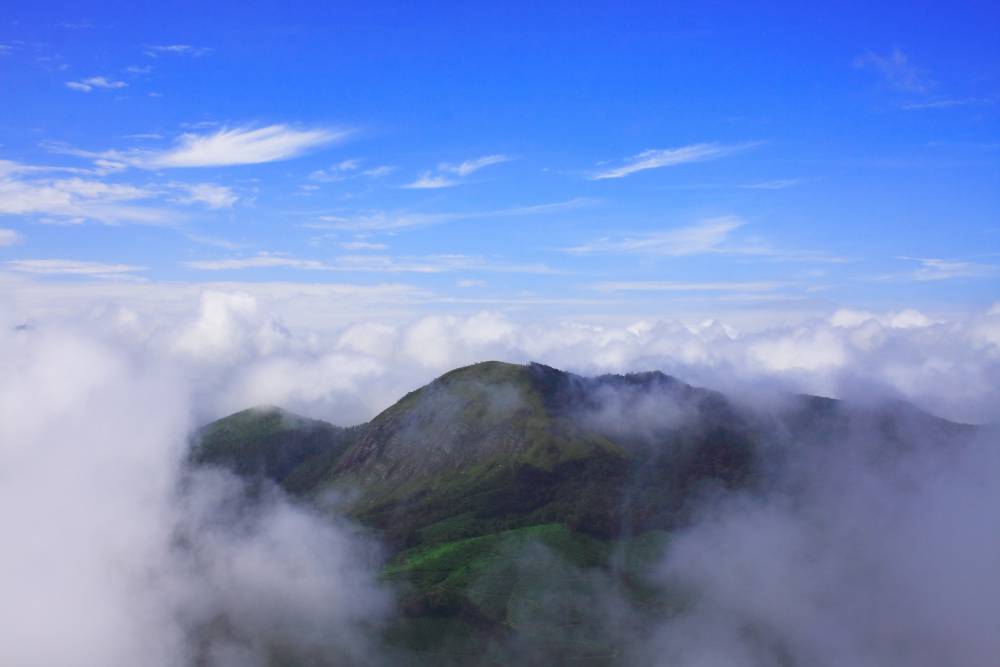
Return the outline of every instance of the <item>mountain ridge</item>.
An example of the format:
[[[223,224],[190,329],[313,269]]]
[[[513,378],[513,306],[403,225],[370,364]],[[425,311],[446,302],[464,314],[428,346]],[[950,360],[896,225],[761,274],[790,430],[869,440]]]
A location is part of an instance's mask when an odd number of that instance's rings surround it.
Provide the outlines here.
[[[659,371],[584,377],[539,364],[520,365],[491,361],[458,368],[409,393],[364,424],[343,428],[269,407],[241,411],[201,428],[193,439],[190,464],[221,466],[256,484],[274,484],[299,501],[329,510],[330,504],[380,537],[389,556],[382,578],[396,588],[401,612],[384,641],[408,652],[405,662],[439,665],[446,648],[459,646],[457,665],[504,637],[528,637],[542,664],[603,655],[595,664],[614,664],[615,640],[601,637],[600,622],[585,609],[569,610],[581,619],[572,638],[559,639],[567,626],[536,611],[545,602],[604,579],[646,614],[658,614],[677,605],[684,594],[659,591],[647,569],[668,546],[674,530],[684,527],[699,500],[725,491],[754,492],[789,451],[804,447],[828,448],[859,434],[877,444],[872,455],[891,461],[894,449],[908,447],[910,433],[949,444],[974,428],[940,419],[907,404],[854,406],[834,399],[792,394],[770,408],[748,407],[717,391],[696,387]],[[423,662],[412,655],[437,656]]]

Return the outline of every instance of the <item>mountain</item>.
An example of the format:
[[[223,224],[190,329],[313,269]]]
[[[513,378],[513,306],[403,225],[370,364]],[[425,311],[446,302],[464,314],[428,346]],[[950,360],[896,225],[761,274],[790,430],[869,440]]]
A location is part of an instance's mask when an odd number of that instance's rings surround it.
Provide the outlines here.
[[[324,462],[334,463],[357,437],[358,429],[341,428],[319,420],[307,419],[273,406],[265,406],[247,409],[203,427],[196,435],[189,456],[190,461],[195,465],[212,465],[227,468],[241,477],[267,479],[282,486],[289,491],[306,490],[324,481],[315,474],[325,467]]]
[[[404,614],[389,630],[386,641],[413,656],[432,655],[436,665],[446,656],[492,655],[499,664],[511,660],[505,641],[513,636],[540,660],[612,662],[620,647],[602,631],[601,617],[585,603],[589,586],[613,587],[644,615],[657,615],[678,602],[675,596],[661,594],[645,574],[698,499],[725,489],[754,489],[793,447],[828,447],[859,434],[878,442],[883,452],[908,446],[911,432],[949,443],[969,430],[902,404],[855,406],[813,396],[788,396],[756,408],[657,372],[586,378],[546,366],[485,362],[454,370],[409,394],[367,423],[344,429],[268,407],[246,410],[201,428],[192,441],[191,464],[221,466],[257,483],[273,483],[306,503],[334,495],[342,499],[340,510],[379,533],[392,554],[382,577],[396,585]]]

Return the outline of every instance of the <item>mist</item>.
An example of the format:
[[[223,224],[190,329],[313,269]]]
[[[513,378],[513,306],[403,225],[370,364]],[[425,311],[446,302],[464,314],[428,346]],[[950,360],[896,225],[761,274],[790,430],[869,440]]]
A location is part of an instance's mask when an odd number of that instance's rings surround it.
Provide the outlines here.
[[[888,316],[841,314],[794,328],[718,334],[667,323],[624,329],[516,323],[498,314],[420,319],[388,325],[363,322],[311,331],[270,313],[250,295],[208,292],[170,322],[110,303],[81,318],[5,319],[0,336],[0,518],[8,533],[0,558],[0,620],[5,628],[0,663],[21,665],[264,665],[281,658],[304,664],[383,664],[390,658],[376,641],[394,613],[392,590],[377,578],[385,555],[376,539],[342,517],[287,499],[277,488],[250,490],[221,470],[192,472],[184,465],[191,430],[229,412],[267,402],[343,425],[364,421],[409,391],[456,365],[481,359],[536,360],[584,373],[658,369],[743,397],[746,410],[779,412],[788,391],[813,391],[864,405],[906,398],[938,415],[984,422],[1000,414],[1000,309],[953,320],[895,327]],[[686,524],[649,568],[650,582],[671,595],[670,613],[652,616],[629,607],[613,574],[561,565],[595,626],[615,634],[629,665],[988,665],[1000,651],[994,619],[1000,616],[1000,536],[992,524],[1000,465],[994,430],[959,448],[940,448],[916,422],[905,430],[906,447],[887,447],[863,424],[821,447],[795,443],[775,449],[753,491],[716,491],[697,498]],[[687,422],[690,405],[613,392],[602,397],[588,420],[650,440]],[[535,545],[521,557],[525,567],[549,573],[552,555]],[[500,655],[527,655],[533,644],[514,642],[498,649]],[[565,614],[568,600],[552,599],[546,613]],[[499,395],[498,411],[514,399]]]
[[[995,432],[950,450],[913,438],[905,451],[890,451],[868,432],[826,448],[803,448],[786,456],[783,466],[761,485],[763,492],[726,494],[705,501],[688,527],[677,535],[655,573],[660,582],[682,591],[690,602],[684,611],[659,626],[634,657],[638,664],[717,665],[992,665],[1000,647],[994,620],[1000,610],[1000,587],[995,574],[1000,557],[1000,536],[995,529],[991,509],[999,499],[995,482],[1000,466]]]
[[[291,656],[308,665],[365,663],[368,639],[390,608],[389,599],[373,580],[382,556],[376,545],[346,524],[292,503],[273,490],[248,503],[241,481],[219,471],[188,474],[183,466],[196,408],[191,378],[153,354],[110,344],[80,332],[45,327],[17,330],[5,327],[0,339],[0,517],[7,534],[0,556],[0,619],[5,629],[0,648],[0,663],[14,665],[195,665],[216,666],[269,664],[274,655]]]

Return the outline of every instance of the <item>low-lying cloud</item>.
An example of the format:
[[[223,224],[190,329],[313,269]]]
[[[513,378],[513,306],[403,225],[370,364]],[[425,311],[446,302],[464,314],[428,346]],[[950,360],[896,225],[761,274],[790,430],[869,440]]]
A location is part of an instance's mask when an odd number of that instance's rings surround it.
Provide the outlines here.
[[[844,309],[795,324],[745,331],[716,320],[690,324],[668,319],[615,325],[556,320],[527,322],[490,310],[471,315],[408,315],[406,305],[420,301],[421,293],[400,285],[300,287],[261,284],[252,292],[186,289],[136,285],[104,288],[107,298],[85,303],[70,292],[43,309],[37,300],[50,301],[63,293],[37,292],[33,302],[10,302],[26,315],[10,324],[82,326],[139,354],[160,355],[186,370],[195,385],[202,418],[216,417],[256,404],[274,404],[342,424],[365,421],[412,389],[455,367],[488,359],[525,363],[532,360],[583,374],[660,370],[688,382],[751,397],[765,392],[790,391],[834,397],[871,391],[911,401],[934,414],[963,422],[995,421],[1000,398],[1000,306],[948,319],[935,318],[911,309],[880,313]]]
[[[534,360],[586,374],[661,369],[686,381],[721,388],[752,403],[773,392],[800,391],[850,398],[904,398],[942,416],[981,422],[995,419],[1000,401],[1000,306],[944,321],[907,309],[890,313],[847,311],[800,324],[743,333],[721,323],[638,322],[624,327],[567,322],[523,323],[496,312],[303,325],[276,295],[207,290],[195,299],[92,303],[83,311],[39,310],[25,318],[13,307],[0,320],[0,518],[9,536],[0,557],[1,663],[20,665],[255,665],[283,655],[307,662],[322,654],[344,662],[376,662],[381,656],[369,641],[392,610],[387,591],[377,583],[379,549],[349,526],[268,492],[247,504],[241,484],[218,472],[184,473],[187,436],[196,424],[252,405],[270,403],[342,424],[361,422],[446,369],[483,359]],[[692,602],[681,612],[628,638],[639,665],[669,658],[686,667],[729,664],[988,665],[999,649],[989,621],[998,611],[992,583],[1000,546],[990,529],[999,459],[991,443],[981,442],[957,452],[924,448],[918,438],[904,457],[872,461],[863,439],[795,457],[775,474],[763,495],[726,494],[705,502],[688,530],[676,536],[657,572],[663,584],[688,593]],[[627,404],[633,430],[647,417],[650,434],[673,427],[683,414],[665,414],[641,400]],[[596,604],[625,629],[627,613],[612,592]],[[358,294],[316,293],[326,304],[349,304]],[[615,404],[604,402],[596,419],[614,421]]]
[[[205,472],[184,478],[182,465],[193,414],[193,378],[137,347],[125,347],[78,330],[57,327],[15,328],[5,321],[0,337],[0,517],[7,535],[0,559],[0,622],[4,627],[0,664],[28,666],[99,665],[264,665],[277,654],[304,661],[318,654],[344,662],[361,661],[367,648],[360,627],[379,624],[389,600],[373,581],[379,555],[350,529],[272,494],[248,505],[238,482],[219,472]]]
[[[983,666],[994,664],[1000,643],[991,621],[1000,609],[994,575],[1000,549],[991,509],[1000,500],[994,480],[1000,469],[996,440],[981,439],[956,449],[933,447],[915,433],[906,450],[889,457],[874,438],[842,439],[832,448],[803,448],[790,455],[787,467],[767,480],[763,494],[733,493],[706,504],[688,529],[676,535],[656,576],[690,601],[682,612],[653,628],[648,636],[631,644],[637,664],[672,664],[688,666],[842,665],[912,667],[944,665]]]

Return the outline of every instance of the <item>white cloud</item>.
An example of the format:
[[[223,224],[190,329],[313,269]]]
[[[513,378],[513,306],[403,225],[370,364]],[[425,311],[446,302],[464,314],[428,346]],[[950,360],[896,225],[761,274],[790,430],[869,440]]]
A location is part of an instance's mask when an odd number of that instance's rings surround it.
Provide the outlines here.
[[[706,291],[717,292],[721,291],[734,292],[764,292],[777,290],[788,286],[788,283],[760,281],[752,282],[676,282],[654,281],[612,281],[593,284],[593,289],[606,292],[629,291],[701,292]]]
[[[328,270],[327,265],[322,262],[315,260],[298,259],[286,256],[267,254],[260,254],[253,257],[210,260],[187,261],[182,264],[189,268],[207,271],[222,271],[267,268],[289,268],[309,270]]]
[[[388,247],[386,244],[369,242],[367,241],[350,241],[348,242],[342,242],[338,244],[342,249],[354,251],[373,250],[384,250]]]
[[[142,343],[127,326],[108,337],[82,323],[17,331],[5,317],[0,322],[0,449],[0,522],[9,530],[31,537],[6,544],[0,554],[0,613],[7,632],[0,646],[0,664],[75,667],[83,664],[173,666],[196,662],[208,666],[265,664],[278,647],[303,652],[288,659],[307,661],[316,655],[330,656],[338,664],[367,664],[365,632],[382,617],[388,599],[375,580],[379,564],[348,527],[272,495],[236,517],[225,509],[244,500],[239,483],[221,473],[186,474],[185,461],[189,433],[199,415],[200,398],[192,393],[200,378],[212,384],[212,361],[172,344],[201,323],[225,323],[228,309],[236,312],[230,332],[238,335],[253,317],[231,299],[208,300],[193,323],[188,318],[169,340]],[[204,631],[224,620],[228,630],[220,636]],[[137,320],[115,313],[117,326]]]
[[[433,175],[428,172],[424,172],[416,180],[400,187],[408,189],[436,189],[453,187],[459,184],[459,181],[450,178],[442,175]]]
[[[463,178],[486,167],[510,161],[515,158],[500,154],[494,154],[467,160],[457,164],[442,163],[438,165],[438,173],[434,174],[428,170],[424,172],[414,181],[401,187],[408,189],[436,189],[453,187],[461,184]]]
[[[787,189],[803,184],[803,179],[795,178],[789,179],[780,179],[750,183],[739,186],[740,188],[745,189],[776,190]]]
[[[717,665],[877,665],[889,667],[990,666],[1000,646],[986,618],[996,615],[997,604],[993,591],[980,583],[991,578],[998,546],[990,512],[999,500],[994,480],[1000,467],[995,440],[989,437],[946,447],[901,415],[894,416],[906,433],[904,447],[878,446],[883,436],[845,433],[827,446],[788,447],[787,463],[770,468],[754,493],[720,493],[703,503],[685,529],[677,532],[659,569],[659,583],[682,584],[687,604],[653,633],[653,641],[636,656],[636,664]]]
[[[252,512],[232,480],[215,476],[180,477],[190,427],[249,405],[271,403],[345,425],[369,418],[411,390],[455,366],[485,359],[534,360],[586,373],[657,369],[754,398],[776,388],[864,399],[896,392],[942,414],[995,419],[1000,392],[1000,304],[982,312],[920,322],[919,313],[902,311],[771,326],[755,332],[729,330],[720,323],[637,322],[624,326],[567,320],[525,321],[494,312],[457,315],[400,316],[392,307],[376,323],[372,304],[385,297],[398,309],[413,298],[413,291],[324,285],[260,285],[206,291],[191,285],[110,286],[36,285],[0,291],[0,300],[45,294],[49,306],[0,308],[0,464],[0,523],[25,539],[9,540],[0,552],[0,610],[8,639],[0,644],[0,664],[67,666],[80,664],[165,666],[187,664],[202,647],[205,665],[266,664],[268,642],[316,655],[347,649],[342,664],[385,664],[356,642],[365,635],[378,635],[386,600],[376,585],[380,565],[358,555],[356,539],[342,525],[276,498]],[[997,651],[995,591],[984,584],[995,571],[996,448],[992,444],[912,456],[913,441],[890,457],[874,457],[868,444],[836,441],[812,459],[791,459],[790,475],[765,477],[763,501],[715,488],[709,505],[673,537],[660,575],[685,583],[686,602],[655,635],[644,663],[673,658],[681,664],[754,664],[774,654],[809,665],[993,665]],[[223,513],[227,504],[245,511],[241,516]]]
[[[333,165],[326,169],[317,170],[312,172],[309,176],[311,180],[327,182],[334,182],[343,180],[349,177],[352,173],[357,171],[360,165],[360,160],[356,159],[349,159]]]
[[[186,238],[196,243],[209,246],[221,248],[228,250],[239,250],[247,246],[246,244],[232,241],[222,238],[210,237],[197,234],[187,234]]]
[[[0,247],[12,246],[21,242],[23,238],[16,230],[0,228]]]
[[[147,46],[145,52],[146,56],[155,57],[162,55],[180,55],[196,57],[209,53],[211,49],[203,47],[196,47],[186,44],[172,44],[168,45],[155,45]]]
[[[351,134],[350,130],[315,129],[301,130],[280,124],[257,128],[225,128],[206,134],[184,133],[177,138],[173,147],[161,150],[146,149],[112,150],[96,152],[77,149],[60,144],[48,143],[45,147],[54,152],[105,161],[120,165],[147,169],[211,167],[255,164],[286,160],[296,157],[311,149],[344,139]]]
[[[649,149],[626,159],[624,165],[618,167],[602,170],[590,176],[591,180],[615,179],[624,177],[641,171],[690,163],[706,161],[728,156],[757,146],[760,142],[749,142],[729,145],[713,142],[696,144],[668,149]]]
[[[318,216],[318,222],[304,224],[305,228],[318,229],[329,229],[364,232],[391,231],[415,227],[420,227],[455,221],[464,220],[555,214],[571,211],[593,205],[597,200],[579,197],[564,201],[533,205],[512,207],[487,211],[476,211],[465,213],[413,213],[402,211],[378,211],[352,216]]]
[[[209,134],[184,134],[178,139],[174,148],[157,152],[133,152],[125,161],[144,168],[167,168],[204,167],[255,164],[284,160],[293,158],[313,148],[346,138],[351,132],[344,130],[335,131],[326,129],[299,130],[283,125],[273,125],[255,129],[245,128],[225,129]]]
[[[472,159],[466,160],[458,164],[443,164],[439,165],[439,170],[443,172],[453,173],[461,177],[465,177],[488,166],[503,163],[515,159],[509,156],[501,154],[494,154]]]
[[[33,274],[94,276],[98,277],[132,273],[144,271],[145,267],[122,264],[112,264],[96,262],[56,259],[26,259],[8,261],[3,263],[4,270]]]
[[[397,167],[389,165],[379,165],[362,171],[362,174],[371,178],[380,178],[388,175],[396,171]]]
[[[69,88],[81,92],[90,92],[94,89],[118,89],[126,87],[128,84],[119,80],[114,80],[101,76],[96,76],[80,81],[69,81],[64,84]]]
[[[1000,307],[961,316],[930,315],[906,308],[884,313],[835,313],[832,307],[806,311],[725,310],[721,318],[717,307],[671,310],[684,321],[602,317],[600,322],[554,313],[544,301],[547,315],[525,316],[524,302],[499,302],[498,307],[518,308],[516,321],[496,312],[486,320],[468,315],[437,316],[441,308],[452,312],[464,302],[473,314],[485,301],[480,298],[465,301],[403,284],[378,284],[213,282],[204,284],[56,282],[4,275],[0,273],[0,312],[19,322],[84,322],[118,329],[120,309],[131,311],[128,334],[155,346],[188,325],[203,291],[251,294],[255,304],[232,311],[237,323],[216,352],[228,370],[211,382],[205,379],[205,409],[215,414],[265,400],[344,424],[368,418],[420,384],[456,365],[490,359],[523,362],[534,360],[575,371],[593,373],[659,369],[694,383],[742,392],[765,385],[793,391],[840,397],[859,387],[879,387],[947,417],[975,421],[993,420],[1000,395]],[[427,340],[411,331],[439,331],[433,354],[425,357],[420,346],[378,345],[380,356],[345,359],[361,368],[373,361],[383,370],[350,390],[343,389],[334,376],[306,389],[294,382],[294,371],[322,362],[342,332],[361,324],[392,328],[380,340]],[[760,290],[749,294],[771,295],[770,285],[711,285],[710,287]],[[471,335],[487,320],[496,324],[493,336]],[[250,381],[270,374],[273,383]],[[285,366],[291,376],[274,377]],[[254,369],[266,362],[268,374]]]
[[[66,167],[43,166],[31,165],[0,159],[0,177],[37,173],[55,172],[64,173],[90,173],[85,169]]]
[[[953,99],[941,99],[915,103],[904,104],[901,108],[905,110],[928,110],[952,108],[969,106],[988,105],[994,104],[991,100],[975,98]]]
[[[288,268],[301,270],[318,271],[379,273],[442,273],[467,270],[476,271],[547,274],[556,272],[545,264],[512,263],[497,259],[478,256],[455,254],[445,254],[403,257],[395,257],[383,255],[342,255],[329,262],[262,253],[254,257],[191,261],[182,264],[189,268],[210,271],[226,271],[265,268]]]
[[[365,169],[361,169],[362,159],[349,159],[342,161],[327,168],[314,171],[308,176],[311,180],[323,182],[336,182],[360,176],[371,178],[381,178],[395,171],[396,167],[385,165],[377,166]]]
[[[553,274],[559,272],[542,263],[522,263],[510,262],[500,259],[480,256],[459,254],[439,254],[426,256],[398,257],[371,255],[342,256],[329,266],[334,270],[347,271],[398,273],[441,273],[459,271],[479,271],[508,273]]]
[[[733,238],[734,233],[747,223],[737,216],[722,216],[704,220],[693,225],[623,238],[604,238],[582,245],[564,248],[563,252],[580,255],[597,254],[625,254],[672,257],[712,254],[746,256],[775,261],[833,263],[848,263],[849,259],[816,251],[789,250],[776,247],[758,238]]]
[[[721,252],[733,232],[747,223],[734,215],[705,220],[693,225],[651,234],[619,239],[605,238],[589,244],[567,248],[565,252],[576,254],[609,253],[640,254],[649,254],[669,256],[679,256]]]
[[[911,93],[927,93],[934,83],[926,78],[922,71],[911,63],[907,55],[898,48],[894,48],[890,53],[883,55],[869,52],[855,59],[854,66],[858,68],[871,68],[878,72],[890,87],[900,91]]]
[[[911,271],[878,275],[866,279],[883,282],[906,282],[910,281],[925,282],[966,279],[981,279],[993,277],[1000,272],[1000,266],[964,260],[936,258],[922,258],[901,256],[896,259],[918,263],[920,267]]]
[[[56,179],[30,176],[48,169],[0,163],[0,214],[52,216],[69,221],[88,219],[110,224],[128,222],[144,224],[166,224],[176,219],[176,215],[164,209],[131,203],[156,197],[156,191],[127,184],[110,183],[90,178],[73,177]]]
[[[187,193],[177,199],[183,203],[199,203],[213,209],[230,208],[240,199],[231,188],[210,183],[197,183],[193,184],[171,184]]]
[[[932,281],[968,278],[981,278],[996,275],[998,267],[991,265],[965,261],[934,258],[904,258],[921,263],[921,267],[911,274],[913,278],[920,281]]]

